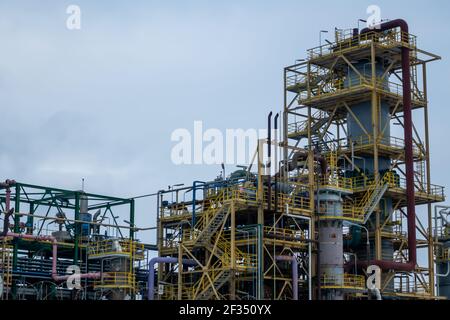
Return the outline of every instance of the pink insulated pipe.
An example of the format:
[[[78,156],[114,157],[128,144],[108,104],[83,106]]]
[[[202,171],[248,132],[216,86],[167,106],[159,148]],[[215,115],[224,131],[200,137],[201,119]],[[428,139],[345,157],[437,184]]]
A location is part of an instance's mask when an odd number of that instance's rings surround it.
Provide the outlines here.
[[[57,242],[55,237],[51,236],[42,236],[22,234],[12,233],[8,232],[6,235],[8,237],[28,239],[39,241],[48,241],[52,242],[52,270],[51,274],[53,280],[58,281],[64,281],[74,275],[67,275],[61,276],[57,274]],[[101,273],[97,272],[98,273],[91,273],[79,274],[80,279],[97,279],[101,277]]]

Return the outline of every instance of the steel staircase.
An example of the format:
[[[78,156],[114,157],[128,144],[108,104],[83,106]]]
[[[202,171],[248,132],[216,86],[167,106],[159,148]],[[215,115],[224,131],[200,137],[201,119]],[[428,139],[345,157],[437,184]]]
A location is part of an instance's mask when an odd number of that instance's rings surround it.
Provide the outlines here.
[[[219,240],[218,238],[216,249],[214,250],[214,254],[218,259],[210,269],[208,273],[212,275],[212,285],[205,273],[196,285],[194,292],[200,291],[195,298],[197,299],[204,300],[210,299],[215,294],[214,291],[218,291],[228,280],[234,272],[232,268],[232,258],[230,242],[221,236]],[[256,267],[256,259],[252,258],[251,255],[247,254],[236,248],[234,257],[235,261],[235,270],[243,272]],[[198,290],[199,286],[202,290]],[[212,253],[212,248],[210,248]]]
[[[229,210],[229,205],[225,204],[221,207],[216,209],[216,211],[209,222],[200,233],[195,240],[194,245],[199,246],[204,246],[208,244],[210,240],[220,227],[223,223],[226,217]]]
[[[314,113],[311,117],[311,131],[313,134],[321,131],[318,130],[325,124],[329,121],[329,117],[327,113],[323,111],[319,110]],[[307,137],[308,135],[308,122],[306,119],[305,121],[299,122],[295,129],[295,137],[291,138],[296,139],[300,140]]]
[[[217,276],[212,279],[213,285],[210,284],[197,295],[196,299],[201,300],[208,300],[212,298],[217,290],[218,290],[228,281],[231,276],[231,270],[227,269],[223,269],[225,270],[220,270],[217,274]]]
[[[387,183],[381,179],[378,183],[371,185],[365,194],[360,202],[359,206],[361,214],[364,218],[363,223],[367,223],[368,220],[386,191],[389,187]]]
[[[195,228],[200,231],[191,244],[194,247],[202,247],[210,251],[214,256],[211,264],[208,264],[202,274],[201,278],[187,290],[185,295],[199,300],[207,300],[213,298],[219,290],[230,278],[234,272],[238,271],[242,272],[256,267],[256,261],[251,254],[245,253],[237,248],[232,252],[230,240],[226,239],[223,233],[219,231],[229,215],[231,208],[230,203],[225,201],[226,194],[222,192],[208,199],[208,207],[198,221]],[[234,257],[234,264],[231,258]]]

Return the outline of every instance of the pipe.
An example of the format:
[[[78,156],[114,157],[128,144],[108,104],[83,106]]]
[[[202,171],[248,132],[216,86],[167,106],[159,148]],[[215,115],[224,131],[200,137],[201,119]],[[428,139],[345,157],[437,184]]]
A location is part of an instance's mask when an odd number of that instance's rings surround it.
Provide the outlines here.
[[[296,256],[277,256],[274,258],[278,261],[284,261],[291,262],[292,270],[292,278],[293,296],[293,300],[298,300],[298,263],[295,257]]]
[[[93,222],[96,223],[98,218],[101,213],[101,209],[98,209],[95,213],[93,217]],[[100,225],[94,225],[93,230],[94,228],[94,234],[99,234],[100,232]]]
[[[3,237],[5,237],[7,235],[9,227],[9,217],[13,214],[14,210],[15,209],[10,209],[6,211],[5,212],[4,221],[3,225],[3,229],[1,233],[0,234],[0,238]]]
[[[4,182],[0,182],[0,189],[5,188],[7,189],[8,188],[15,185],[16,183],[16,181],[14,180],[8,179]]]
[[[368,291],[370,292],[369,293],[373,295],[375,295],[377,301],[378,300],[382,300],[382,298],[381,294],[380,289],[376,288]]]
[[[271,111],[268,116],[268,161],[267,165],[268,185],[268,208],[269,212],[270,212],[272,208],[271,203],[272,187],[271,189],[271,150],[272,148],[271,131],[272,111]]]
[[[298,166],[298,162],[301,161],[306,161],[306,160],[308,156],[308,151],[304,150],[300,151],[298,151],[293,154],[292,159],[288,162],[287,167],[287,171],[291,171],[297,168]],[[326,176],[327,170],[328,165],[326,159],[320,154],[314,154],[314,160],[320,163],[321,172],[322,176]],[[285,166],[284,165],[280,171],[280,173],[286,170]]]
[[[372,261],[371,264],[377,265],[384,270],[388,270],[393,269],[403,271],[412,271],[416,268],[417,260],[416,233],[416,223],[414,185],[413,143],[412,128],[411,86],[410,61],[410,49],[406,46],[402,46],[401,52],[403,84],[403,103],[404,125],[405,155],[406,184],[407,206],[408,253],[408,262],[406,263],[377,260]],[[388,22],[382,23],[376,32],[381,32],[399,27],[401,31],[401,36],[402,42],[409,42],[409,28],[407,22],[401,19],[397,19]],[[360,32],[363,34],[373,31],[372,29],[366,28]]]
[[[206,183],[202,181],[194,181],[193,183],[192,190],[193,194],[192,199],[192,228],[194,228],[196,223],[196,194],[197,186],[200,185],[205,185]]]
[[[447,265],[447,272],[444,274],[442,274],[436,273],[436,277],[446,277],[450,275],[450,262],[448,262]]]
[[[5,214],[2,233],[1,231],[0,236],[1,237],[3,237],[7,235],[9,227],[9,217],[14,213],[14,209],[10,207],[11,195],[11,191],[10,187],[15,185],[16,184],[15,180],[7,180],[4,182],[0,183],[0,188],[5,188],[6,190],[5,203]]]
[[[64,281],[68,279],[73,275],[58,276],[57,271],[57,241],[55,237],[51,236],[41,235],[43,236],[25,234],[21,234],[8,232],[5,237],[12,237],[16,239],[29,239],[39,241],[48,241],[52,242],[52,268],[51,275],[53,280],[58,281]],[[83,274],[79,274],[80,279],[97,279],[101,277],[101,273],[87,273]]]
[[[276,143],[275,144],[275,169],[277,172],[278,168],[278,143],[278,136],[277,138],[278,132],[278,123],[279,113],[277,113],[274,119],[274,123],[275,139]],[[275,209],[275,214],[278,210],[278,192],[277,188],[278,180],[278,176],[279,175],[275,174],[275,197],[274,201]]]
[[[148,277],[148,300],[154,300],[154,265],[157,263],[178,263],[178,258],[172,257],[153,257],[149,262],[148,266],[149,270]],[[193,266],[198,265],[196,261],[192,259],[182,259],[183,266],[184,265]],[[180,267],[179,265],[179,269],[180,271]]]

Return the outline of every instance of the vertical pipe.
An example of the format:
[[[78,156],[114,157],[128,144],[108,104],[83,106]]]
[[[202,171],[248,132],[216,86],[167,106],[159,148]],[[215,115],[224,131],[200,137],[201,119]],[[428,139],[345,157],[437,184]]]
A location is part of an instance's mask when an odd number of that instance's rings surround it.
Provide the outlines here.
[[[135,228],[134,230],[135,224],[135,201],[136,200],[132,199],[130,201],[130,216],[129,214],[130,227],[129,234],[130,240],[134,240],[135,232]]]
[[[378,260],[373,262],[383,269],[393,269],[410,271],[415,269],[417,262],[416,229],[415,197],[414,174],[413,142],[412,129],[411,82],[410,59],[409,36],[409,28],[407,22],[401,19],[397,19],[381,24],[377,31],[381,32],[399,27],[401,31],[401,38],[402,42],[401,55],[402,70],[403,82],[403,93],[404,134],[405,146],[405,158],[406,180],[406,194],[408,242],[408,247],[409,259],[408,263],[398,263]],[[361,31],[361,34],[367,33],[374,30],[366,28]]]
[[[296,256],[275,256],[276,260],[281,261],[287,261],[291,262],[292,272],[292,284],[293,296],[293,300],[298,300],[298,263],[295,257]]]
[[[268,116],[268,142],[267,140],[268,148],[268,162],[267,166],[268,184],[268,207],[269,213],[271,210],[271,197],[272,195],[271,190],[272,192],[271,183],[271,156],[272,142],[271,135],[272,131],[271,127],[272,117],[272,111],[271,111]]]
[[[278,123],[279,113],[277,113],[274,119],[275,142],[275,197],[274,202],[275,208],[274,210],[276,214],[278,211],[278,191],[279,193],[278,186],[278,175],[279,171],[278,164],[278,141],[277,137],[278,131]]]
[[[194,181],[193,184],[192,190],[193,194],[192,201],[192,228],[194,228],[196,223],[196,191],[199,185],[205,185],[205,182],[201,181]]]

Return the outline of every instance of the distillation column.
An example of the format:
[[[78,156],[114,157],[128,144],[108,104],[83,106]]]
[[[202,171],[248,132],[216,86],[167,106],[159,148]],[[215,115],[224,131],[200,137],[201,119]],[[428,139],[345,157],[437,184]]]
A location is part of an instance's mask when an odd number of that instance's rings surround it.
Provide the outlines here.
[[[357,150],[359,145],[372,145],[375,143],[386,145],[390,145],[390,121],[391,117],[389,104],[377,95],[375,110],[373,113],[370,97],[365,101],[351,105],[350,108],[355,117],[349,113],[347,115],[347,127],[350,147]],[[375,178],[377,169],[378,179],[382,179],[384,173],[390,170],[391,158],[379,155],[376,162],[374,155],[361,153],[351,152],[355,155],[352,160],[357,167],[370,179]],[[381,239],[381,245],[382,257],[376,257],[375,236],[374,238],[377,215],[376,210],[370,216],[368,225],[371,236],[370,261],[379,258],[386,261],[392,261],[394,250],[392,240],[388,239]],[[344,83],[344,87],[351,87],[361,82],[360,75],[370,81],[372,74],[372,64],[370,60],[366,59],[354,63],[354,67],[359,73],[349,67]],[[384,196],[379,203],[379,215],[381,223],[390,216],[393,210],[392,198]],[[377,58],[375,62],[375,67],[377,82],[381,81],[385,91],[388,91],[388,75],[382,80],[380,80],[385,72],[385,62]],[[368,260],[366,247],[364,243],[360,243],[354,249],[358,256],[358,260]],[[384,232],[392,233],[392,227],[388,223],[383,229]],[[360,174],[355,171],[350,171],[350,176],[359,176]],[[378,140],[374,138],[374,131],[378,133]],[[385,289],[392,289],[393,282]],[[377,131],[373,129],[378,122]],[[371,135],[367,136],[366,132]]]
[[[332,190],[322,189],[317,192],[318,204],[318,211],[322,218],[319,222],[319,273],[322,284],[326,287],[342,287],[344,283],[344,266],[343,243],[343,229],[342,216],[343,210],[342,199],[340,193]],[[321,300],[344,300],[344,294],[342,290],[335,288],[329,288],[320,290]]]

